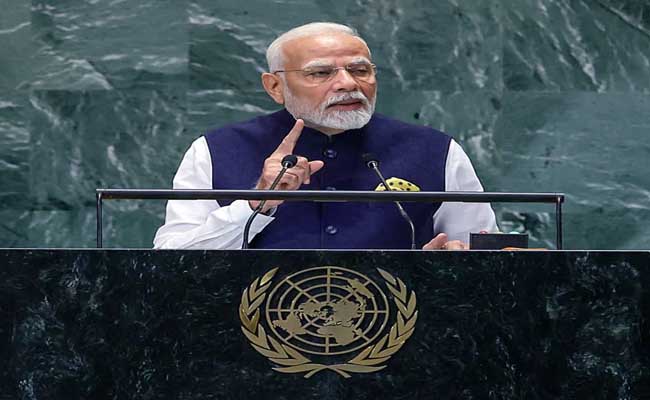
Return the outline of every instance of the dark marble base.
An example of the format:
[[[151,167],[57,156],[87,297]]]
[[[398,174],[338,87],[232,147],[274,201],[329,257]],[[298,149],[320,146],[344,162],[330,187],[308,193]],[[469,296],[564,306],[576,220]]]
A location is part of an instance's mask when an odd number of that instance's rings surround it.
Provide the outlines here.
[[[383,399],[416,398],[439,399],[642,399],[650,396],[650,252],[386,252],[238,251],[2,250],[0,258],[0,399],[172,399]],[[382,283],[377,266],[402,279],[417,295],[418,319],[413,336],[387,362],[384,370],[345,378],[331,371],[322,371],[307,379],[301,374],[284,374],[272,370],[273,363],[253,349],[242,332],[238,309],[243,290],[272,267],[280,267],[277,277],[306,268],[329,265],[350,268]]]

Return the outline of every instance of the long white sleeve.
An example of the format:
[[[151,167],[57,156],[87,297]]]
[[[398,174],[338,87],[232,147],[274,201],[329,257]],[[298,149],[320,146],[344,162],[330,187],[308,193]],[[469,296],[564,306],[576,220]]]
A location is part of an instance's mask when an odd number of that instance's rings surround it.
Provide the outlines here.
[[[159,249],[240,249],[243,239],[243,228],[247,219],[253,213],[246,200],[237,200],[228,205],[221,208],[215,200],[170,200],[167,204],[165,224],[157,230],[154,240],[154,248]],[[212,189],[212,170],[210,153],[205,138],[201,137],[194,142],[186,153],[176,174],[173,181],[173,189]],[[256,217],[251,227],[249,240],[253,239],[267,225],[275,218],[261,214]]]
[[[498,231],[495,215],[489,203],[472,203],[446,202],[441,205],[434,216],[434,233],[447,233],[449,240],[460,240],[469,243],[469,233],[484,230],[490,232]],[[483,188],[476,174],[468,157],[457,142],[452,139],[446,160],[445,191],[467,191],[482,192]]]

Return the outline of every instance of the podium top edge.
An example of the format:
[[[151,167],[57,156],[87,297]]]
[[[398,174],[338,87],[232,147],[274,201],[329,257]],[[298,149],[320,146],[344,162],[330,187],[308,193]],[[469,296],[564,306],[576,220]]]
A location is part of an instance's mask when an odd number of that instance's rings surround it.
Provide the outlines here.
[[[201,189],[197,190],[183,189],[115,189],[97,188],[96,193],[99,199],[119,199],[142,200],[150,199],[169,200],[214,200],[227,199],[260,200],[265,199],[303,201],[395,201],[418,202],[521,202],[560,203],[564,202],[565,193],[528,193],[506,192],[434,192],[420,191],[416,192],[400,191],[347,191],[309,190],[288,191],[254,190],[221,190]]]

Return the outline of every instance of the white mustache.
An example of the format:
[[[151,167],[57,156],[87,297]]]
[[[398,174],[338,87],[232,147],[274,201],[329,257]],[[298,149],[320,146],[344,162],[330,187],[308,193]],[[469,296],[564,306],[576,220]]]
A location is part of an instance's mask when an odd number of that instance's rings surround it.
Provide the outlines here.
[[[327,101],[323,108],[326,108],[330,106],[339,102],[351,100],[361,100],[364,106],[368,106],[369,102],[363,93],[359,92],[350,92],[337,95],[330,97]]]

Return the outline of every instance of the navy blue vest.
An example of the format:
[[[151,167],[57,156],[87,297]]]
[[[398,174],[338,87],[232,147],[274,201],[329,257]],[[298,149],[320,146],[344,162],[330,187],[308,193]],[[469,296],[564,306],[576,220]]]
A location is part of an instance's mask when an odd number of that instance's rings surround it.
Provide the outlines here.
[[[374,190],[379,182],[375,174],[362,162],[361,153],[373,153],[380,161],[380,169],[386,178],[394,177],[406,180],[420,187],[422,191],[445,191],[445,165],[451,137],[430,128],[408,124],[376,114],[365,127],[330,136],[305,127],[293,153],[311,160],[324,160],[325,167],[312,176],[310,185],[302,185],[301,190]],[[251,248],[300,249],[312,248],[335,249],[410,249],[410,228],[399,214],[394,203],[357,202],[339,203],[290,202],[279,205],[271,223],[252,241]],[[294,125],[295,120],[285,109],[275,113],[218,129],[205,134],[212,159],[213,189],[252,189],[260,175],[264,161],[274,150]],[[441,204],[409,203],[402,203],[415,224],[417,245],[421,247],[433,237],[433,215]],[[232,201],[220,201],[220,205],[227,205]]]

